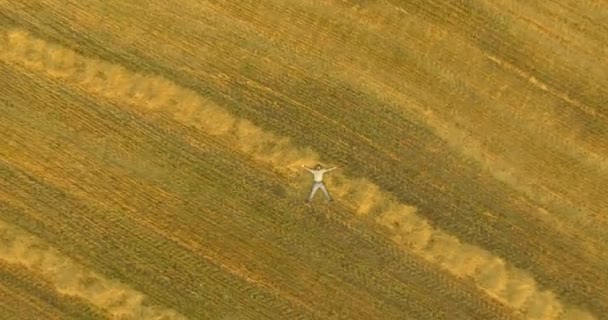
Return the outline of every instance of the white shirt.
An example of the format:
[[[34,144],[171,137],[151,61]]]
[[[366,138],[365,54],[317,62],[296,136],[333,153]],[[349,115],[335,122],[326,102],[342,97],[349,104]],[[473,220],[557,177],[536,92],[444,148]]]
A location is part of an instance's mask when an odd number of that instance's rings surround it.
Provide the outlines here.
[[[330,171],[334,170],[336,168],[324,169],[315,170],[313,169],[307,169],[306,167],[306,170],[310,171],[313,175],[314,176],[313,178],[314,182],[322,182],[323,180],[323,174]]]

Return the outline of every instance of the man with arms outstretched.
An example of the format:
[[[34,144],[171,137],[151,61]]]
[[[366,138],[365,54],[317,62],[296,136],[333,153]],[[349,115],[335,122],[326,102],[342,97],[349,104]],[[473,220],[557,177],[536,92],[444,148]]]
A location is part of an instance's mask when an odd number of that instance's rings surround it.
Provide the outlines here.
[[[323,181],[323,174],[331,171],[336,169],[338,167],[334,167],[327,169],[322,169],[322,166],[319,164],[317,164],[314,169],[309,168],[303,165],[302,167],[313,174],[313,184],[311,192],[309,197],[307,201],[311,202],[317,190],[320,189],[322,190],[328,202],[332,200]]]

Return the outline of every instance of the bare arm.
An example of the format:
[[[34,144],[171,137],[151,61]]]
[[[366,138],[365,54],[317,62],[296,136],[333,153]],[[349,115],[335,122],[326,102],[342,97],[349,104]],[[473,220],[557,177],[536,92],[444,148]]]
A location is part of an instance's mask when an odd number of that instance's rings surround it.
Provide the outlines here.
[[[304,165],[302,165],[302,169],[303,168],[308,171],[311,172],[313,172],[313,170],[309,168]]]
[[[325,172],[329,172],[334,170],[338,168],[339,167],[331,167],[333,168],[326,169]]]

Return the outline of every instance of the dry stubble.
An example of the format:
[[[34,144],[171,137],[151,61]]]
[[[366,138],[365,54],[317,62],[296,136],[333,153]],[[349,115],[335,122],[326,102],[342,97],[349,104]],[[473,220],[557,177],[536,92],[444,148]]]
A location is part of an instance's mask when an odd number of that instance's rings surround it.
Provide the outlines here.
[[[247,121],[234,117],[215,104],[167,80],[133,73],[119,66],[77,55],[69,50],[33,37],[20,29],[8,32],[8,44],[3,48],[2,57],[7,61],[18,64],[30,70],[61,79],[92,93],[146,111],[158,111],[171,116],[182,123],[195,127],[210,134],[233,140],[241,151],[263,161],[267,161],[275,165],[278,171],[286,175],[296,175],[295,166],[301,163],[319,163],[319,157],[309,148],[298,148],[290,144],[288,140],[266,131]],[[531,275],[510,265],[502,259],[481,248],[462,243],[456,238],[432,226],[426,220],[415,213],[415,208],[399,203],[380,191],[377,186],[366,181],[357,181],[341,176],[341,184],[337,191],[356,212],[363,215],[380,208],[376,219],[389,230],[394,241],[405,249],[418,254],[457,276],[468,276],[481,288],[491,296],[521,313],[528,319],[568,319],[574,315],[594,319],[591,314],[570,306],[564,306],[551,291],[539,288]],[[51,50],[55,56],[74,57],[74,64],[59,65],[46,58]],[[432,119],[432,113],[424,111],[428,119]],[[362,193],[356,190],[369,190],[371,193]],[[159,94],[164,97],[159,102],[156,98]],[[124,79],[118,82],[109,79]]]

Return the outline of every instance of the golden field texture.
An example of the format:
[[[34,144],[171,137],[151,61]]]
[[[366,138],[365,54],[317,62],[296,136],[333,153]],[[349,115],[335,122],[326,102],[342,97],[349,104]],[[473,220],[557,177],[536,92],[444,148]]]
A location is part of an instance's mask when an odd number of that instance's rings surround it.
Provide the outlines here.
[[[388,0],[148,1],[0,0],[0,319],[512,319],[565,320],[608,319],[608,3],[600,0],[523,1]],[[326,183],[336,202],[325,204],[320,193],[312,204],[306,204],[311,175],[300,167],[318,163],[341,168],[326,175]]]

